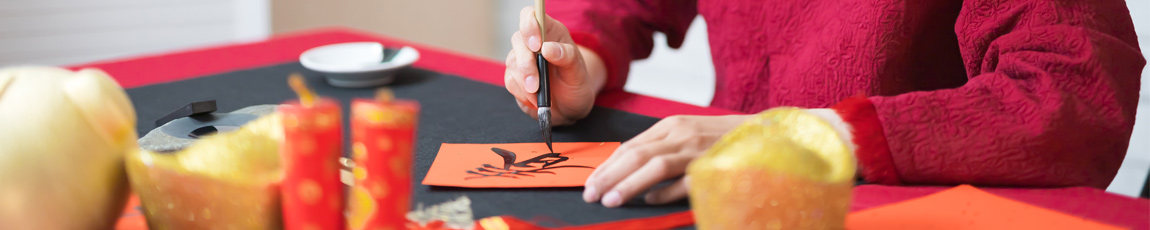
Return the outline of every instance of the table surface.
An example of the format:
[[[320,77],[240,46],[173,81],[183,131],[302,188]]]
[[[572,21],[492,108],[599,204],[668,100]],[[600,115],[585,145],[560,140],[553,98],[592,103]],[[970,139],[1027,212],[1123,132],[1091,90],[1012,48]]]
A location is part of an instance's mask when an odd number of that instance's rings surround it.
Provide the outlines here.
[[[486,158],[488,162],[477,162],[471,167],[482,167],[482,163],[502,162],[502,158],[490,151],[480,152],[440,152],[441,143],[517,143],[542,141],[537,122],[519,110],[512,95],[506,93],[505,88],[418,68],[400,70],[396,81],[388,85],[397,98],[418,101],[420,105],[417,136],[414,144],[412,165],[413,195],[410,209],[442,203],[465,196],[470,200],[473,216],[478,217],[511,215],[523,219],[547,218],[557,220],[566,225],[582,225],[625,219],[665,215],[690,209],[686,202],[670,205],[652,206],[636,202],[623,208],[606,208],[601,205],[582,202],[580,188],[520,188],[486,189],[427,186],[420,183],[426,176],[435,158],[449,158],[463,153]],[[153,121],[159,119],[173,109],[189,102],[211,100],[217,100],[219,112],[232,111],[249,106],[281,103],[296,97],[286,82],[288,74],[300,73],[317,94],[334,99],[341,105],[343,121],[349,120],[351,100],[357,98],[371,98],[375,92],[374,88],[351,89],[334,87],[325,83],[322,74],[307,69],[298,63],[288,63],[229,72],[180,81],[131,88],[126,90],[139,118],[137,130],[141,134],[153,129]],[[576,126],[555,127],[553,137],[556,142],[622,142],[634,137],[658,121],[656,118],[603,107],[597,107]],[[343,136],[350,135],[350,122],[343,122]],[[582,169],[557,169],[552,173],[563,174]],[[350,149],[344,148],[344,157],[351,157]],[[350,146],[349,138],[345,138],[342,146]],[[461,172],[475,168],[456,168]]]
[[[125,88],[135,88],[220,74],[261,67],[294,63],[298,61],[298,55],[307,49],[322,45],[345,42],[370,41],[379,42],[388,47],[412,46],[421,52],[421,59],[414,65],[420,68],[502,87],[504,65],[496,61],[408,41],[344,28],[326,28],[279,35],[261,41],[231,44],[123,59],[96,62],[68,67],[73,69],[88,68],[99,68],[109,73]],[[1099,189],[1086,187],[1065,188],[982,188],[990,193],[1053,210],[1101,222],[1134,229],[1150,229],[1150,200],[1133,198],[1111,194]],[[707,115],[735,114],[727,110],[694,106],[620,91],[609,91],[601,94],[596,102],[596,106],[659,118],[680,114]],[[898,186],[862,185],[855,188],[851,210],[856,211],[923,196],[949,188],[954,185],[940,186]],[[681,210],[682,206],[670,206],[666,208]]]

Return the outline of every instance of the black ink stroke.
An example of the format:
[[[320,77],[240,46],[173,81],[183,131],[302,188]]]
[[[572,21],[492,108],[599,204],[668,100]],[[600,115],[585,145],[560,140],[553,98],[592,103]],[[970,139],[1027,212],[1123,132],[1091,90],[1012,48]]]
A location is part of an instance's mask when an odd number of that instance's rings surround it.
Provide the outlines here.
[[[558,153],[549,153],[540,155],[536,157],[518,162],[515,162],[517,155],[513,152],[498,148],[492,148],[492,151],[503,158],[504,162],[503,167],[497,167],[490,164],[483,164],[482,167],[478,167],[473,170],[465,171],[469,174],[477,175],[465,178],[465,180],[490,177],[503,177],[517,179],[520,177],[535,177],[531,174],[557,174],[554,172],[545,170],[564,168],[586,168],[593,169],[594,167],[575,165],[552,166],[568,160],[570,157],[562,156]],[[543,164],[540,166],[536,165]]]

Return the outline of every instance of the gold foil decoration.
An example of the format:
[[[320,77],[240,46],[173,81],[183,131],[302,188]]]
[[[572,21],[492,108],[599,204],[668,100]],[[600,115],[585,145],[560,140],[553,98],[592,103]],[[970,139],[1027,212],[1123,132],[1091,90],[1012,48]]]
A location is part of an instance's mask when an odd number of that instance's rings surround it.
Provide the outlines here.
[[[509,225],[498,216],[483,218],[478,221],[481,227],[486,230],[508,230],[510,229]]]
[[[110,76],[100,70],[90,69],[75,71],[52,67],[19,67],[0,69],[0,229],[111,229],[116,222],[127,198],[129,189],[123,166],[124,153],[136,148],[136,116],[131,103],[124,91]]]
[[[854,155],[843,140],[830,124],[818,117],[798,108],[776,108],[761,113],[725,135],[702,156],[691,163],[688,167],[690,198],[698,229],[842,229],[849,206],[856,165]]]
[[[276,112],[254,120],[234,131],[207,136],[182,151],[167,153],[160,153],[142,150],[127,156],[127,165],[132,186],[139,197],[151,230],[181,229],[282,229],[279,185],[282,175],[279,153],[279,146],[283,139],[282,134],[281,116]]]
[[[477,222],[474,217],[470,199],[466,196],[461,196],[455,199],[432,205],[426,207],[421,203],[416,204],[415,210],[406,213],[406,219],[420,226],[426,226],[433,222],[440,221],[444,222],[444,227],[452,229],[475,229]],[[503,222],[500,218],[498,222]],[[494,229],[492,228],[483,228],[486,229]]]

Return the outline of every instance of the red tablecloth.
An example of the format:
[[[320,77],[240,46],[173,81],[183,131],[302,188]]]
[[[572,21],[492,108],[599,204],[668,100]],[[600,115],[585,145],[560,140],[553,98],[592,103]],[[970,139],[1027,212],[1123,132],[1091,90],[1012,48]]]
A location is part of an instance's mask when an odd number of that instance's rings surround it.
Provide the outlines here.
[[[368,41],[380,42],[388,47],[411,46],[421,51],[421,58],[414,66],[502,86],[504,65],[497,61],[394,38],[342,28],[330,28],[279,35],[262,41],[233,44],[124,59],[97,62],[69,67],[75,69],[89,67],[100,68],[115,77],[123,87],[128,88],[187,79],[238,70],[298,61],[298,56],[307,49],[322,45],[345,42]],[[1008,198],[1108,224],[1136,229],[1150,229],[1150,200],[1133,198],[1111,194],[1095,188],[1076,187],[1051,189],[1003,188],[981,188],[989,192]],[[735,113],[723,109],[699,107],[620,91],[612,91],[603,93],[597,101],[597,105],[660,118],[677,114],[718,115]],[[863,185],[855,188],[852,212],[930,194],[950,187],[906,187]]]

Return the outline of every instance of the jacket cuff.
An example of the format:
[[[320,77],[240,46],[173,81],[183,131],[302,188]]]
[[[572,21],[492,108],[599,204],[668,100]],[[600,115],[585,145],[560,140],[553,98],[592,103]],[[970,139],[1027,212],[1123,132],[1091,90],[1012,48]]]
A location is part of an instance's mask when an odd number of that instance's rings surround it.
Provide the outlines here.
[[[601,92],[610,89],[622,89],[626,81],[626,77],[629,70],[629,63],[624,62],[620,63],[621,56],[611,51],[620,49],[609,47],[611,45],[602,43],[598,37],[590,33],[571,31],[571,35],[574,42],[595,52],[602,60],[606,69],[607,75],[607,79]]]
[[[874,104],[868,98],[861,96],[846,98],[832,108],[847,123],[851,126],[852,142],[858,147],[855,153],[859,163],[862,176],[868,182],[892,185],[901,183],[891,152]]]

